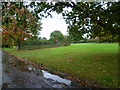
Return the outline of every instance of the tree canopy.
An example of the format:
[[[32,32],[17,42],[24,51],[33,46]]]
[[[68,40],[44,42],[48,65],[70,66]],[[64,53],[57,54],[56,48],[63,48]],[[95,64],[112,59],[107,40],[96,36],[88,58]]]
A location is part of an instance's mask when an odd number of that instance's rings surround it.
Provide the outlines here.
[[[62,41],[64,37],[62,33],[60,31],[57,30],[53,31],[50,35],[50,40],[53,42],[57,42],[55,43],[60,42]]]
[[[55,11],[58,13],[62,13],[67,24],[69,24],[68,29],[69,33],[74,40],[77,40],[78,38],[82,39],[84,35],[85,34],[86,34],[92,38],[105,36],[106,37],[118,37],[118,36],[120,33],[120,17],[119,19],[120,11],[119,13],[120,6],[120,2],[50,2],[52,3],[46,2],[37,2],[36,4],[32,3],[29,5],[31,6],[35,5],[39,7],[36,10],[37,13],[43,12],[48,14],[42,15],[45,16],[45,17],[50,15],[50,12]]]
[[[41,23],[40,25],[39,20],[32,11],[31,13],[30,10],[27,9],[27,6],[24,5],[23,2],[13,2],[7,3],[9,2],[5,2],[3,3],[2,4],[2,26],[3,30],[2,32],[3,38],[2,36],[3,40],[3,45],[4,43],[6,44],[10,44],[14,43],[12,42],[17,43],[18,47],[19,50],[20,48],[20,43],[24,41],[25,38],[33,37],[37,37],[38,34],[41,28]]]

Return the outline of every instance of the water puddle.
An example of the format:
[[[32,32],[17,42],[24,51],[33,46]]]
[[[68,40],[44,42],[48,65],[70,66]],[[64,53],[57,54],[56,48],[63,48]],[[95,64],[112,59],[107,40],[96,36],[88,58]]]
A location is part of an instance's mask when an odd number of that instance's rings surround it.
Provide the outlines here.
[[[26,87],[30,88],[30,86],[32,87],[36,87],[42,85],[44,85],[40,87],[48,86],[47,85],[51,87],[59,88],[66,87],[66,86],[69,87],[74,87],[78,86],[77,84],[73,85],[74,82],[70,80],[66,79],[54,74],[49,73],[48,71],[42,70],[33,66],[33,65],[27,63],[23,61],[17,60],[16,59],[14,56],[6,55],[8,54],[4,53],[3,58],[3,63],[4,67],[3,65],[4,74],[6,75],[3,75],[10,78],[12,77],[11,81],[10,79],[9,81],[11,82],[5,82],[8,80],[4,80],[3,78],[3,83],[12,83],[11,84],[12,87],[12,84],[16,84],[17,81],[17,83],[16,87],[18,87],[23,84],[24,84],[24,87]],[[3,84],[5,85],[7,84]]]
[[[54,80],[55,81],[62,83],[65,83],[67,85],[71,85],[71,81],[67,79],[61,78],[60,76],[52,74],[46,71],[42,70],[43,76],[44,77],[48,79],[49,79],[49,78]]]
[[[28,70],[30,71],[34,71],[37,75],[41,75],[45,78],[47,79],[51,79],[60,83],[65,83],[67,85],[71,85],[71,81],[67,79],[65,79],[57,75],[49,73],[49,72],[44,70],[38,69],[31,65],[28,65]]]

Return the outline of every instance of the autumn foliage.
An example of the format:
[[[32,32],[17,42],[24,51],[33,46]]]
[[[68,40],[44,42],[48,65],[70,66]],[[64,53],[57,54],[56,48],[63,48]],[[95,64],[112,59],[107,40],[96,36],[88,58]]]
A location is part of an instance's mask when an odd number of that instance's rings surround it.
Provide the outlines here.
[[[4,6],[2,13],[3,13],[2,24],[3,22],[2,27],[2,37],[3,43],[12,45],[13,44],[17,44],[19,47],[20,50],[20,43],[21,43],[26,39],[24,38],[29,38],[33,36],[35,36],[35,35],[37,32],[36,27],[37,29],[37,25],[39,27],[38,19],[21,3],[19,3],[19,5],[14,4],[16,3],[3,3],[3,8]],[[18,7],[20,4],[21,7]]]

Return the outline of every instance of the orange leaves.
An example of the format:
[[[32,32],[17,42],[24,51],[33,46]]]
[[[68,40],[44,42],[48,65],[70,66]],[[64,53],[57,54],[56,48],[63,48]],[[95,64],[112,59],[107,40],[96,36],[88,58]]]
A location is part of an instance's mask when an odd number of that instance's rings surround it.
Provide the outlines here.
[[[1,26],[3,27],[1,28],[6,29],[6,26],[4,25]]]
[[[11,38],[15,38],[13,39],[17,41],[18,37],[20,40],[20,42],[24,41],[24,38],[31,36],[25,32],[22,28],[21,26],[15,25],[17,24],[13,22],[8,24],[10,25],[8,27],[4,25],[2,26],[3,30],[2,35],[3,33],[3,39],[8,39],[8,41],[10,37],[8,36],[11,36]]]
[[[32,37],[33,33],[35,34],[37,34],[33,32],[37,32],[36,27],[34,27],[38,24],[37,21],[36,16],[34,16],[32,12],[31,12],[25,7],[24,7],[22,3],[18,3],[20,4],[17,6],[18,2],[17,4],[11,3],[9,3],[4,5],[6,5],[5,9],[4,7],[2,11],[3,12],[7,14],[4,14],[2,18],[3,22],[4,22],[2,28],[3,30],[2,35],[3,33],[3,38],[7,40],[9,40],[9,38],[10,38],[16,42],[19,40],[20,40],[20,42],[24,41],[25,38]],[[22,8],[19,8],[20,7]],[[34,29],[36,30],[33,30]]]

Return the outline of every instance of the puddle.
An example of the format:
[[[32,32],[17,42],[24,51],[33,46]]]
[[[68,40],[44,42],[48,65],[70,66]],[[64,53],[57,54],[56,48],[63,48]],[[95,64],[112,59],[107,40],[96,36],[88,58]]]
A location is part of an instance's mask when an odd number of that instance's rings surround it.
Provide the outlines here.
[[[17,61],[15,57],[8,55],[5,53],[4,52],[3,59],[3,73],[5,77],[5,79],[3,76],[3,83],[5,83],[8,81],[9,85],[8,87],[10,86],[15,87],[19,87],[23,85],[23,87],[29,87],[27,88],[33,87],[31,88],[36,87],[34,88],[40,87],[38,88],[45,87],[62,88],[67,86],[68,87],[75,87],[79,85],[75,84],[74,86],[73,82],[74,83],[73,81],[66,79],[54,74],[49,73],[48,71],[42,70],[33,66],[33,65],[27,63],[23,61],[18,60]],[[7,84],[3,85],[5,86]],[[8,78],[9,80],[6,79]]]
[[[38,75],[42,76],[42,77],[50,80],[51,79],[57,82],[62,83],[63,83],[70,86],[71,85],[71,81],[67,79],[65,79],[57,75],[49,73],[49,72],[44,70],[38,69],[31,65],[28,65],[28,70],[34,72]]]
[[[46,71],[42,70],[43,76],[44,77],[48,79],[53,79],[53,80],[61,83],[65,83],[67,85],[71,85],[71,81],[67,79],[61,78],[60,76],[52,74]]]
[[[42,75],[43,77],[47,79],[51,79],[60,83],[65,83],[67,85],[71,85],[71,81],[67,79],[65,79],[57,75],[49,73],[49,72],[44,70],[38,69],[31,65],[28,65],[28,70],[33,71],[38,75]]]

